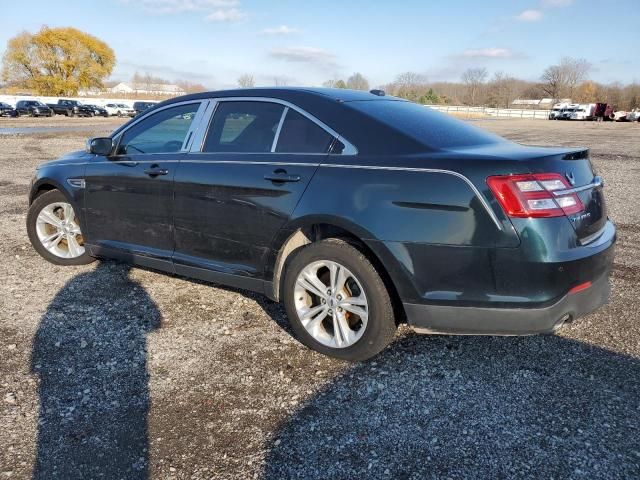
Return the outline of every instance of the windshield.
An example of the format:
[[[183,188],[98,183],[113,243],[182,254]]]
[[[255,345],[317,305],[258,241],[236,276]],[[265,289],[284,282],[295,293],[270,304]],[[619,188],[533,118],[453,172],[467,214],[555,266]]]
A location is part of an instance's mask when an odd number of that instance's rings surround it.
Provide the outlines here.
[[[409,136],[434,149],[445,148],[452,148],[505,142],[502,138],[428,107],[405,101],[389,100],[376,100],[374,101],[353,101],[346,103],[351,107]]]

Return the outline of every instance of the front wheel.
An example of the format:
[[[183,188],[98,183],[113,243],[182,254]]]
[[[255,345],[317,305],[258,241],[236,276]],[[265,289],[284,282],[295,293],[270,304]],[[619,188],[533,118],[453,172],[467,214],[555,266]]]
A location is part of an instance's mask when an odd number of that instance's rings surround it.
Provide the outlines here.
[[[89,255],[84,246],[84,240],[78,218],[72,206],[61,192],[57,190],[51,190],[37,197],[29,208],[27,216],[27,232],[34,249],[44,258],[52,263],[60,265],[80,265],[92,263],[95,259]]]
[[[301,342],[311,348],[326,355],[349,361],[361,361],[372,357],[385,348],[393,339],[396,329],[393,306],[385,284],[368,258],[348,242],[338,239],[326,239],[304,247],[297,252],[286,268],[283,289],[284,303],[292,328]]]

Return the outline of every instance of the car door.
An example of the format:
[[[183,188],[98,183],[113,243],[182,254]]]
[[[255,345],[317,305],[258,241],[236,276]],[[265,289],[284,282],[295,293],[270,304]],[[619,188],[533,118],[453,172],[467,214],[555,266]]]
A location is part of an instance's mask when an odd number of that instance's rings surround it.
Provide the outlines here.
[[[334,137],[292,106],[264,99],[222,99],[216,102],[214,115],[199,151],[189,153],[181,163],[175,178],[175,211],[174,218],[176,247],[173,259],[176,272],[242,287],[259,290],[264,260],[276,233],[288,220],[318,166],[328,153]]]
[[[174,246],[173,215],[173,180],[180,160],[187,150],[203,109],[203,101],[192,101],[168,106],[142,118],[118,134],[114,140],[115,146],[113,154],[108,157],[97,157],[88,163],[85,174],[85,190],[84,201],[87,242],[95,254],[109,257],[124,258],[135,263],[169,270]]]

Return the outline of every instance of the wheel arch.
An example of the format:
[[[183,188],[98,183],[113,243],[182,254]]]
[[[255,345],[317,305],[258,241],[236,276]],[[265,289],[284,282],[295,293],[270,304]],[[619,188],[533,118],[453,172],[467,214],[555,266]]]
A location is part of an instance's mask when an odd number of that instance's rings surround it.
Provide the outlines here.
[[[48,178],[38,179],[38,181],[32,185],[29,196],[29,205],[31,205],[38,197],[47,192],[53,190],[58,190],[66,196],[71,204],[75,206],[75,200],[56,180]]]
[[[271,257],[267,264],[267,275],[272,275],[271,287],[267,287],[266,295],[276,301],[281,300],[281,294],[286,268],[294,253],[309,244],[329,238],[339,238],[348,242],[367,257],[381,277],[386,286],[392,301],[396,317],[399,322],[404,320],[405,314],[397,284],[403,281],[397,277],[399,270],[393,263],[397,262],[390,252],[380,252],[381,243],[368,241],[368,236],[366,231],[344,219],[311,218],[304,221],[299,221],[282,230],[271,251]]]

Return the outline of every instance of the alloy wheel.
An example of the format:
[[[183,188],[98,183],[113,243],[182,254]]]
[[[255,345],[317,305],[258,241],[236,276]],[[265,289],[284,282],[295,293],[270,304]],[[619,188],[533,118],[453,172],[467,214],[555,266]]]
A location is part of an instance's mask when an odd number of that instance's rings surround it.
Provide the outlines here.
[[[337,262],[328,260],[314,261],[301,270],[296,281],[294,293],[296,311],[300,321],[308,333],[317,341],[326,346],[334,348],[346,348],[356,343],[362,336],[366,330],[369,312],[367,298],[360,282],[351,271]]]
[[[36,232],[39,240],[46,250],[58,257],[67,259],[79,257],[85,253],[84,240],[80,228],[79,223],[72,206],[68,203],[62,202],[56,202],[45,206],[38,215],[36,222]]]

